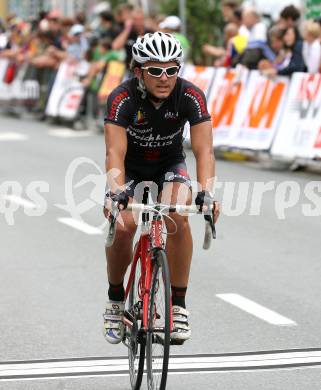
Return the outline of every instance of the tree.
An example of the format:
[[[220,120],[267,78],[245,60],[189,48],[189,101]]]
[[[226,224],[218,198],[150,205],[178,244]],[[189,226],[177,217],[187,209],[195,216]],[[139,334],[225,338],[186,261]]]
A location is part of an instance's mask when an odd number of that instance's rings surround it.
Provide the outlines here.
[[[220,9],[220,0],[186,0],[187,35],[191,43],[191,59],[196,64],[203,64],[205,61],[202,51],[202,47],[204,43],[218,44],[222,44],[222,33],[223,21]],[[161,0],[160,7],[160,12],[169,15],[179,15],[179,0]]]

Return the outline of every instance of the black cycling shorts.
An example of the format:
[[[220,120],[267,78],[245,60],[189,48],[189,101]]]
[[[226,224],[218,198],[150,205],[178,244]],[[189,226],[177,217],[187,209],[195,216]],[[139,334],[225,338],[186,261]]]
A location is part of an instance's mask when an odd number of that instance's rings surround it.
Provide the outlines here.
[[[185,161],[182,161],[171,165],[165,169],[159,174],[150,180],[143,180],[139,178],[139,174],[130,170],[126,169],[126,184],[127,188],[126,191],[129,196],[135,199],[138,203],[142,202],[144,190],[145,187],[149,187],[150,191],[153,201],[157,201],[157,199],[166,184],[176,182],[184,184],[191,190],[191,181],[187,169]]]

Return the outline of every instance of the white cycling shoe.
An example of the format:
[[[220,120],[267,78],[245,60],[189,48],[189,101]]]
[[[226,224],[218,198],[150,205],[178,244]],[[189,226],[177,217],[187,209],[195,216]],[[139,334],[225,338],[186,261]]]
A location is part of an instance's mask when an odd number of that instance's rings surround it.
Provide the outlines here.
[[[171,339],[173,343],[181,344],[183,343],[191,337],[191,330],[188,321],[189,312],[185,309],[182,307],[174,305],[172,308],[173,318],[173,330],[171,334]]]
[[[103,316],[104,320],[104,336],[107,341],[112,344],[118,344],[123,340],[125,328],[123,321],[124,312],[125,306],[124,302],[113,301],[109,300],[111,301],[107,301],[106,308],[105,312]]]

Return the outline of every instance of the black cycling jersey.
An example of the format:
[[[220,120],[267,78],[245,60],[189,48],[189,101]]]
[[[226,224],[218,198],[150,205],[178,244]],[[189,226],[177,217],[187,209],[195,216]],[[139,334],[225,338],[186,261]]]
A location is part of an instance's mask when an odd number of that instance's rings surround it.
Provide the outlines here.
[[[155,107],[148,98],[143,99],[141,91],[137,89],[139,80],[133,78],[124,82],[113,91],[108,98],[105,123],[112,123],[126,128],[128,143],[125,161],[125,169],[137,173],[143,180],[149,180],[160,174],[168,167],[184,160],[185,156],[183,149],[183,139],[184,125],[188,121],[191,126],[210,119],[204,94],[199,88],[186,80],[178,77],[175,87],[171,94],[162,104],[159,108]]]

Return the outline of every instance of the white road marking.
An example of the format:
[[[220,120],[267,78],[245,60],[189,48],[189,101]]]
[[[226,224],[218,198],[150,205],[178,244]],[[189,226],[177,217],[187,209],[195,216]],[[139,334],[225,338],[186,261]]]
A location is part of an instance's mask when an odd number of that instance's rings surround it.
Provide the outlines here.
[[[20,141],[27,140],[29,137],[27,135],[19,133],[13,132],[1,132],[0,135],[0,141]]]
[[[47,132],[51,136],[61,138],[74,138],[87,137],[91,136],[95,134],[96,133],[90,130],[81,130],[79,131],[67,128],[59,128],[55,129],[52,129]]]
[[[242,310],[259,318],[271,324],[281,326],[296,326],[297,324],[292,320],[279,314],[278,313],[258,304],[253,301],[246,298],[238,294],[217,294],[217,297],[237,307]]]
[[[102,235],[103,231],[102,230],[97,228],[78,220],[71,218],[58,218],[57,220],[61,223],[62,223],[78,230],[90,235]]]
[[[208,373],[222,371],[238,371],[266,369],[283,369],[321,366],[321,350],[312,350],[308,351],[276,352],[264,352],[243,354],[179,356],[171,356],[169,364],[169,373],[186,373],[190,372],[199,373]],[[128,375],[128,357],[120,357],[115,359],[109,358],[75,359],[68,360],[21,362],[0,363],[0,381],[15,380],[33,380],[43,378],[50,379],[101,376],[113,376]]]
[[[19,196],[13,195],[3,195],[2,198],[11,202],[19,205],[25,207],[23,208],[32,209],[36,209],[37,207],[38,206],[34,203]]]

